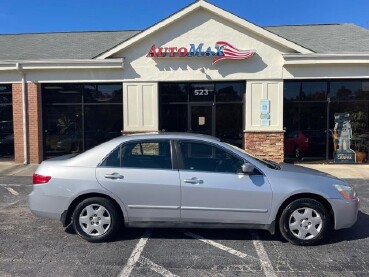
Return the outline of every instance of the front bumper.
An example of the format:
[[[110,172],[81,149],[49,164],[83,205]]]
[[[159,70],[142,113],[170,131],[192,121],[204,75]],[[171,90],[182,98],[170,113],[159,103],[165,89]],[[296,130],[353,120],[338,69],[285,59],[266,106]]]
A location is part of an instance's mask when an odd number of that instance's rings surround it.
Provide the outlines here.
[[[359,203],[360,201],[358,197],[349,200],[343,199],[329,199],[329,201],[332,207],[334,214],[334,221],[335,219],[334,229],[337,230],[351,227],[357,221],[357,217],[359,208]]]

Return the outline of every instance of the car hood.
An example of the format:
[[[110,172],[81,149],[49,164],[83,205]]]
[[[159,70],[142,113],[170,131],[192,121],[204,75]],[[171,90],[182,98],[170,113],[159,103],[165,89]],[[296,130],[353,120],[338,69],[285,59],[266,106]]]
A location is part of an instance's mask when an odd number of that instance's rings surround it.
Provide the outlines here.
[[[282,174],[285,173],[293,173],[310,175],[317,176],[325,177],[339,180],[338,178],[334,176],[327,173],[323,172],[313,169],[308,168],[301,166],[290,164],[285,163],[281,163],[280,166],[281,167],[280,171]]]

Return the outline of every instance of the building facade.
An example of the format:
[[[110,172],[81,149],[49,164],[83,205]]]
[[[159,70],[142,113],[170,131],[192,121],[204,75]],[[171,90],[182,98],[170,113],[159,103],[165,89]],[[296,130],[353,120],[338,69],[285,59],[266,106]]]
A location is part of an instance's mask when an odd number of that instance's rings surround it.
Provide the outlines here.
[[[369,30],[350,24],[283,26],[262,28],[204,1],[197,1],[144,31],[97,32],[0,35],[0,128],[1,132],[0,157],[23,163],[38,163],[45,159],[64,154],[81,152],[118,135],[140,132],[165,131],[195,132],[216,136],[227,142],[242,147],[256,156],[281,162],[286,159],[327,160],[338,162],[359,162],[358,151],[368,154],[369,123]]]

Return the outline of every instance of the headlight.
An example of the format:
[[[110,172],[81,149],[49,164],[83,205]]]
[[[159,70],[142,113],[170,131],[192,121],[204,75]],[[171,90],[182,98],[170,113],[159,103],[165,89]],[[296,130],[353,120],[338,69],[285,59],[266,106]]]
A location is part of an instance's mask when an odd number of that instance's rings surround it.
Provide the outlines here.
[[[356,197],[356,194],[353,188],[349,186],[343,185],[334,184],[333,186],[334,186],[345,199],[351,199]]]

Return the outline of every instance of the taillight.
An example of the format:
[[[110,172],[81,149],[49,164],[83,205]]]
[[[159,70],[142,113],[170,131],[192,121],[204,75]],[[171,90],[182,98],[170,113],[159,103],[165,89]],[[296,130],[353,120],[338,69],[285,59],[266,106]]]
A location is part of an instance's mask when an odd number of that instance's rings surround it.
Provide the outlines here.
[[[51,178],[51,176],[46,176],[37,174],[33,174],[33,185],[41,184],[45,184],[49,182]]]

